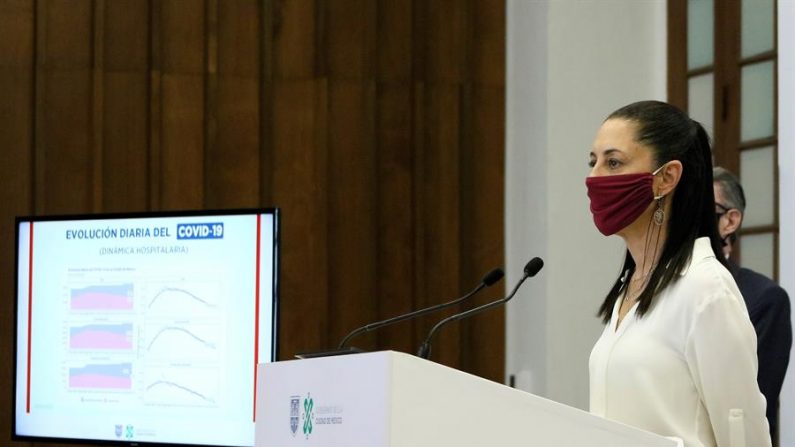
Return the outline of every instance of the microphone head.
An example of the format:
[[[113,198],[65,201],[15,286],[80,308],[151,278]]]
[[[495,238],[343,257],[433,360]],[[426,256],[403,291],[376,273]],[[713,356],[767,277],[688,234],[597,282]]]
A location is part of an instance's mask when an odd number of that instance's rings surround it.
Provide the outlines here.
[[[492,270],[483,277],[482,282],[484,285],[488,287],[492,285],[502,279],[504,275],[504,271],[499,267]]]
[[[524,273],[525,277],[532,277],[536,275],[542,268],[544,264],[543,260],[538,257],[534,257],[525,265],[524,269]]]

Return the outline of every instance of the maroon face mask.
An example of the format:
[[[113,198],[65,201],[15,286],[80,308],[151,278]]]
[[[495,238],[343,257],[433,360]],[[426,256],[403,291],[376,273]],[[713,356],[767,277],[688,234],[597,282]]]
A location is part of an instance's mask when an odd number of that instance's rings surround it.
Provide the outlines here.
[[[606,176],[586,177],[586,184],[590,201],[590,209],[593,215],[594,222],[599,231],[606,236],[615,234],[635,221],[648,207],[655,199],[652,186],[654,176],[662,167],[662,166],[653,173],[640,173]]]

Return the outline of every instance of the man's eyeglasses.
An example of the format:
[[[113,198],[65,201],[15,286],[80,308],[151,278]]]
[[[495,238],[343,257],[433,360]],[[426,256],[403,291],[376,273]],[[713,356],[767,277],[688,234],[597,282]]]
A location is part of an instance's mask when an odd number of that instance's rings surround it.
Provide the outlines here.
[[[729,211],[734,208],[715,202],[716,208],[716,220],[718,220]]]

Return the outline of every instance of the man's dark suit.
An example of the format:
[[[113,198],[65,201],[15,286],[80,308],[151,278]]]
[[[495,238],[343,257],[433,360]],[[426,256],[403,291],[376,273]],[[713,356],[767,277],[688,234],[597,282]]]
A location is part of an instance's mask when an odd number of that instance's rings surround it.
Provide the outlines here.
[[[759,367],[758,382],[760,389],[767,401],[767,416],[772,434],[776,431],[779,395],[787,368],[792,340],[792,332],[790,314],[790,304],[787,292],[765,276],[748,269],[740,267],[729,261],[730,270],[736,281],[745,301],[749,314],[757,335],[757,350]]]

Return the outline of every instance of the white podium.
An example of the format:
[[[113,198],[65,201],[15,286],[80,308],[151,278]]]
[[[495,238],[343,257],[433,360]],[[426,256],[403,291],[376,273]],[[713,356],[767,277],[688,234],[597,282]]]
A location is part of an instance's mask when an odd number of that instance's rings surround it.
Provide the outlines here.
[[[425,360],[402,353],[389,351],[263,364],[258,366],[256,405],[256,447],[318,446],[327,447],[435,447],[446,446],[465,447],[518,446],[675,447],[680,444],[676,441],[592,415],[586,412]]]

